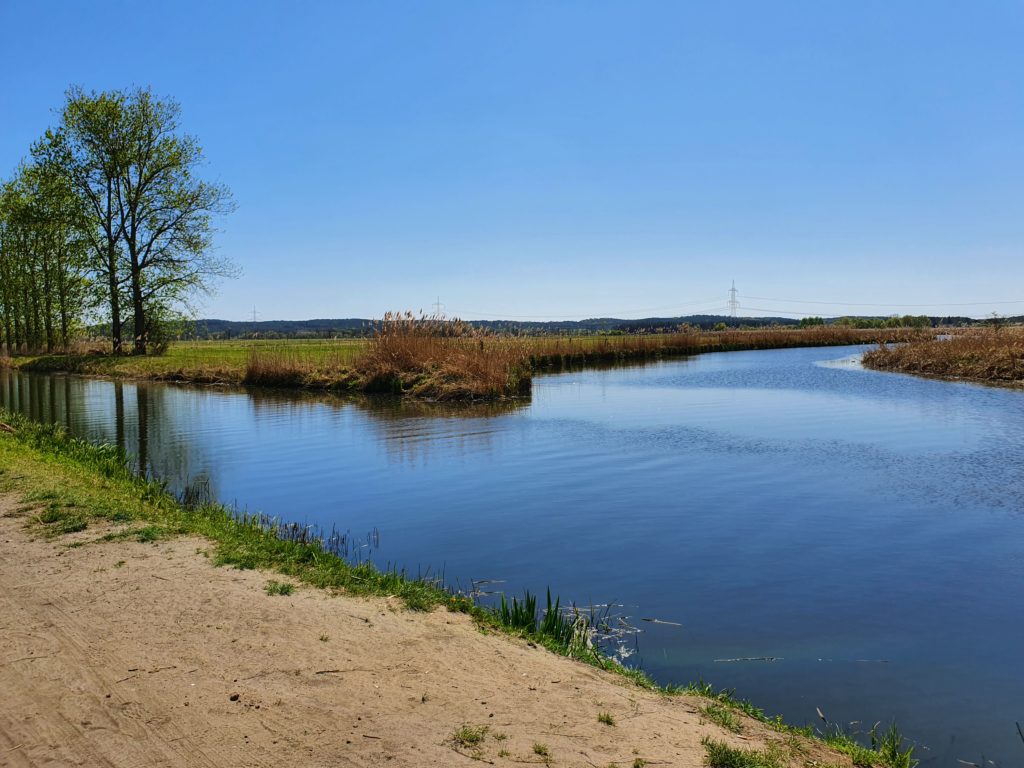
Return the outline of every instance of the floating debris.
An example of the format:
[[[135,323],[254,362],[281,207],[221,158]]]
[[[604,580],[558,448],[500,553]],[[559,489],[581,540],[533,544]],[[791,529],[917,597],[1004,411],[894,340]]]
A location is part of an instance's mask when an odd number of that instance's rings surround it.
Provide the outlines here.
[[[717,663],[752,662],[773,662],[779,660],[783,660],[782,657],[766,656],[760,656],[756,657],[745,657],[731,658],[715,659],[714,662]]]

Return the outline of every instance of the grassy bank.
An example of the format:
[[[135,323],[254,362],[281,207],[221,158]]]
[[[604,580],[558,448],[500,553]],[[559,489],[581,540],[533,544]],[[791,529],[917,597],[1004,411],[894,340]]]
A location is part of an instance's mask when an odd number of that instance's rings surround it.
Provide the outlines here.
[[[163,356],[121,357],[94,354],[11,357],[0,363],[37,373],[63,371],[87,375],[214,384],[245,385],[347,392],[387,392],[437,400],[497,399],[527,394],[534,373],[587,365],[653,360],[712,352],[908,341],[930,333],[908,329],[855,329],[840,327],[783,328],[705,332],[695,330],[658,334],[521,337],[493,334],[462,322],[408,315],[387,315],[371,338],[313,341],[194,342],[173,344]]]
[[[826,722],[823,728],[792,728],[749,703],[702,682],[681,686],[658,686],[640,670],[626,668],[605,656],[593,640],[601,618],[576,611],[565,611],[549,594],[543,606],[530,594],[485,608],[433,579],[416,578],[397,570],[383,571],[366,562],[355,562],[341,555],[338,536],[318,537],[305,528],[281,524],[260,516],[238,515],[220,505],[194,499],[177,500],[159,483],[133,475],[122,452],[109,445],[96,445],[68,436],[59,428],[39,425],[0,409],[0,492],[16,492],[22,498],[27,524],[40,535],[57,540],[68,534],[78,534],[73,546],[88,546],[90,532],[95,531],[94,541],[138,540],[145,541],[186,534],[203,537],[211,542],[215,564],[277,572],[299,582],[347,594],[398,597],[412,610],[430,610],[440,606],[472,616],[482,631],[506,633],[526,638],[555,652],[618,674],[638,687],[667,695],[690,694],[704,698],[703,717],[741,733],[745,715],[791,737],[792,754],[733,751],[718,743],[708,743],[709,765],[786,765],[799,754],[800,738],[818,737],[858,765],[910,768],[912,749],[905,747],[897,732],[871,736],[872,747],[862,746],[847,730]],[[266,589],[282,589],[281,582],[271,581]]]
[[[882,345],[864,354],[863,365],[874,369],[967,380],[987,383],[1024,385],[1024,328],[1013,328],[998,329],[975,329],[959,332],[947,339],[924,338],[911,340],[905,344],[896,346]]]

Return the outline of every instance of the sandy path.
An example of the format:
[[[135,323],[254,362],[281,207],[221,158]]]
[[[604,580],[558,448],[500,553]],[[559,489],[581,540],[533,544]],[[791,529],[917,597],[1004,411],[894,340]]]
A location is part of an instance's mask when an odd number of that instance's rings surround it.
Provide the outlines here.
[[[69,550],[61,543],[30,539],[10,497],[0,497],[0,766],[426,766],[471,765],[468,749],[454,750],[451,735],[462,724],[490,726],[480,756],[495,763],[544,762],[532,745],[545,744],[555,766],[630,766],[638,755],[652,764],[698,766],[703,760],[702,735],[724,736],[717,726],[701,723],[696,699],[659,697],[636,689],[609,675],[508,638],[482,635],[466,617],[441,611],[416,615],[378,599],[352,599],[305,587],[286,597],[265,595],[266,573],[215,568],[198,552],[208,545],[197,539],[95,544]],[[611,712],[617,722],[612,728],[597,722],[599,711]],[[757,743],[730,735],[736,745]]]

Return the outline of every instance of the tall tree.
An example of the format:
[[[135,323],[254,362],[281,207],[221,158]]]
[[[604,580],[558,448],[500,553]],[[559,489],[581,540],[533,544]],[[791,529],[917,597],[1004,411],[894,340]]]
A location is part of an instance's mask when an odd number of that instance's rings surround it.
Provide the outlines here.
[[[62,169],[76,193],[81,196],[87,217],[84,230],[92,251],[91,268],[104,287],[111,326],[111,338],[114,354],[122,352],[122,326],[121,293],[128,278],[122,256],[122,232],[116,193],[118,180],[123,168],[124,147],[125,95],[118,91],[87,94],[79,87],[71,87],[67,93],[67,99],[58,129],[49,131],[36,146],[36,156]]]
[[[179,133],[180,106],[171,99],[157,99],[149,90],[137,90],[123,97],[122,146],[121,164],[115,179],[117,218],[127,255],[133,316],[135,353],[144,354],[165,310],[188,300],[195,291],[209,290],[211,279],[235,273],[231,264],[211,252],[212,216],[232,210],[230,193],[225,186],[200,180],[195,174],[204,157],[197,139]]]

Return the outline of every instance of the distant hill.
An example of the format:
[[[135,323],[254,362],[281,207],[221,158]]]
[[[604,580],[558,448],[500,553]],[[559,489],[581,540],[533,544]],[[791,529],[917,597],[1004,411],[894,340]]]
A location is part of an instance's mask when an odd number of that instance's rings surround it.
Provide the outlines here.
[[[691,315],[675,317],[658,317],[638,319],[593,318],[576,321],[549,321],[485,320],[471,321],[473,325],[501,332],[535,335],[568,333],[577,334],[602,333],[652,333],[678,330],[682,326],[687,325],[707,330],[721,324],[731,328],[781,326],[798,326],[800,321],[792,318],[776,317],[736,317],[717,315]],[[200,339],[307,338],[360,337],[372,333],[373,321],[365,318],[250,321],[233,321],[217,319],[203,319],[192,322],[188,335]],[[932,325],[968,325],[980,322],[966,317],[930,317]],[[841,319],[869,322],[885,321],[886,317],[860,317]],[[825,318],[824,323],[829,324],[840,318]]]

